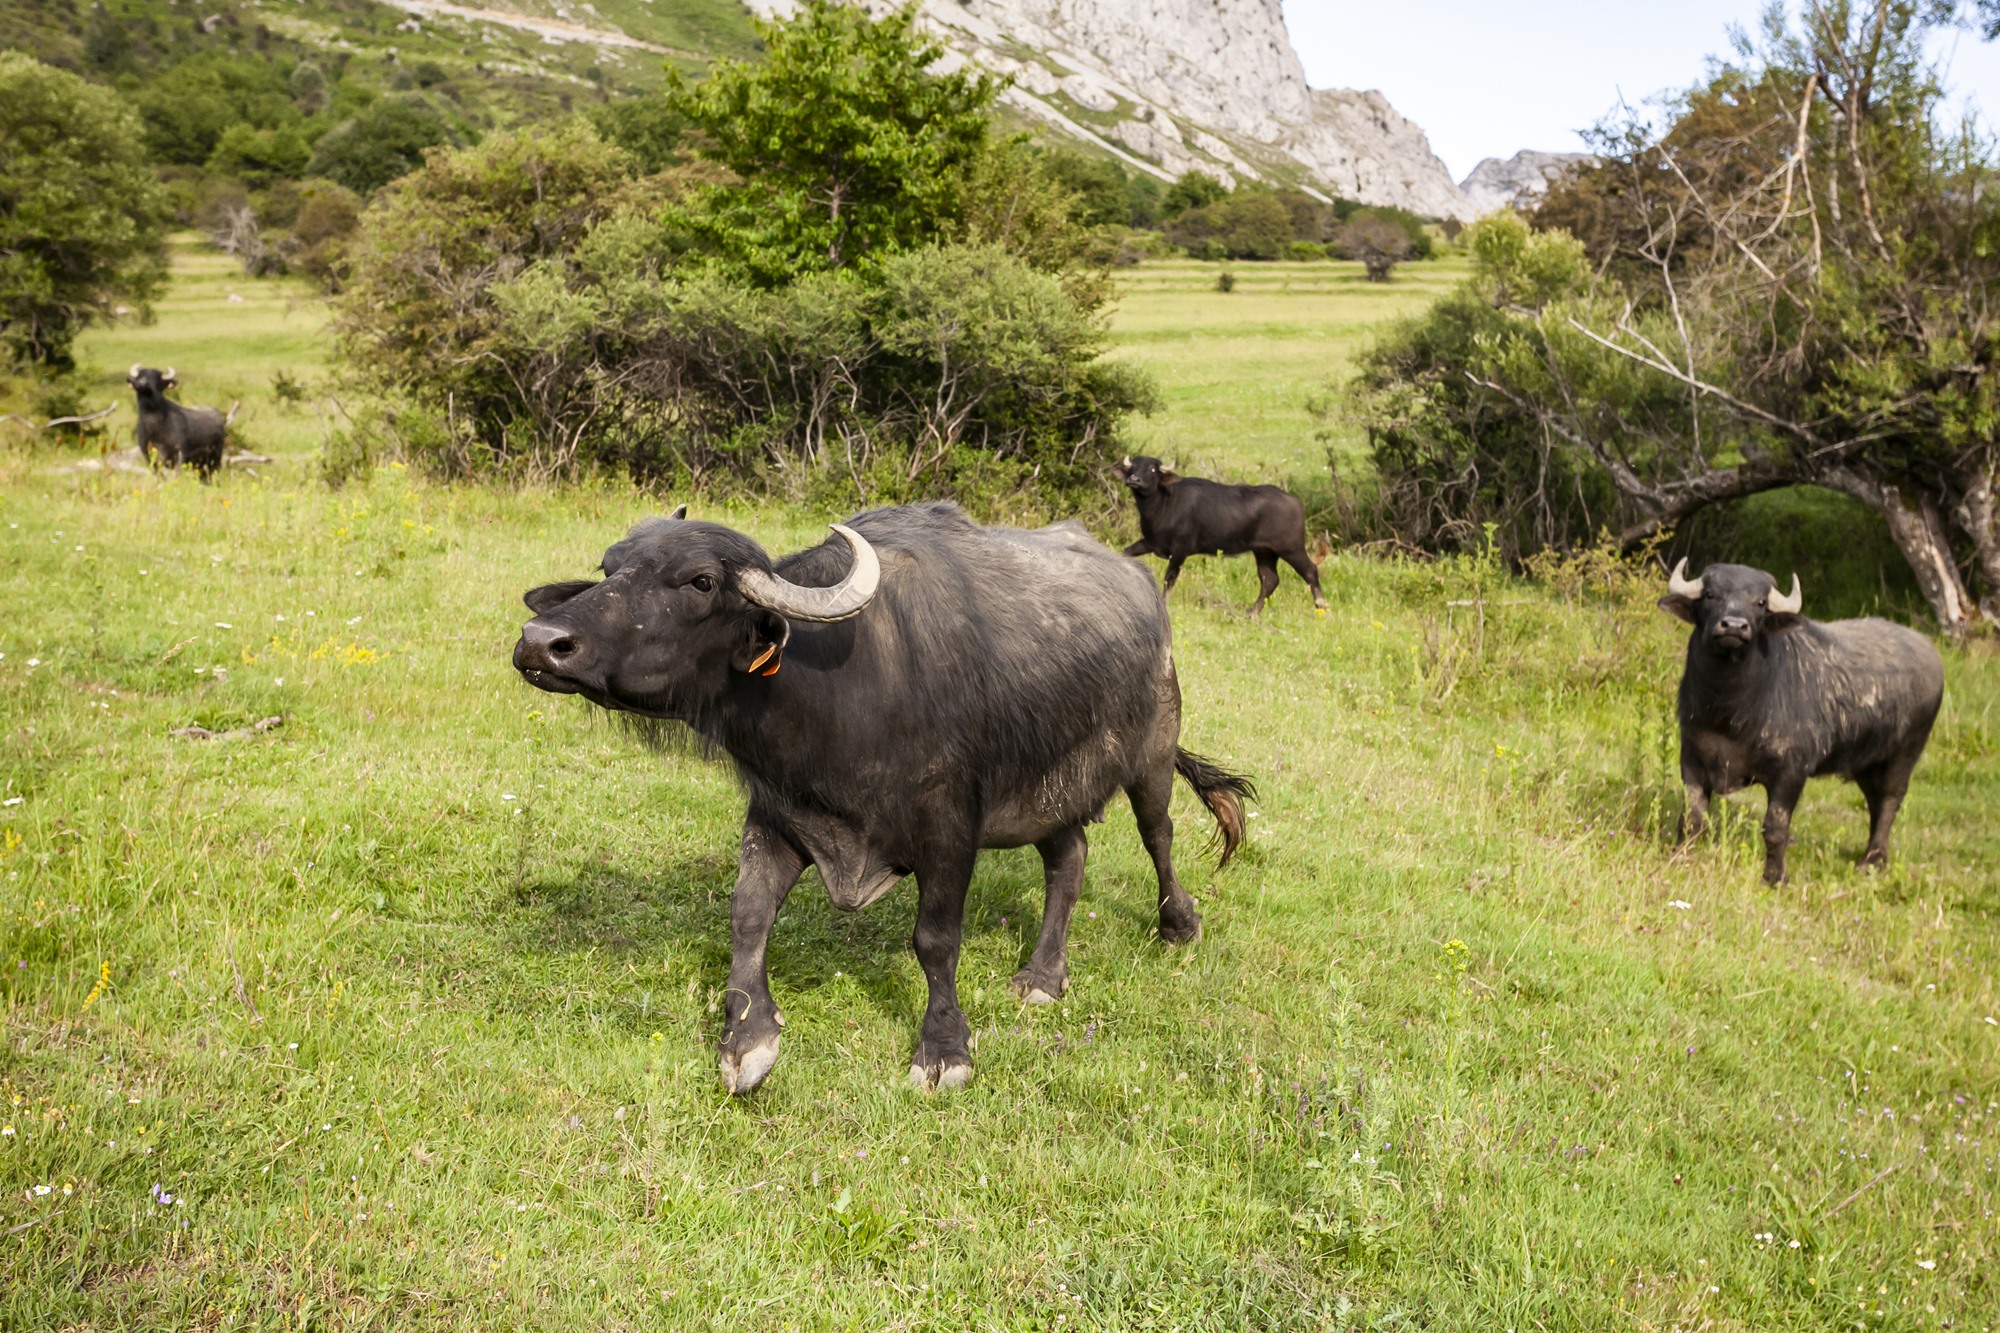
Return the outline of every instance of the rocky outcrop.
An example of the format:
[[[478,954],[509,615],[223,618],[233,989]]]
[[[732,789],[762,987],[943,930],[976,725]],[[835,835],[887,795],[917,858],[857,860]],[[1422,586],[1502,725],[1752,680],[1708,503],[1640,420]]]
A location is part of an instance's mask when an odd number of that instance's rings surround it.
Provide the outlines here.
[[[1477,213],[1481,215],[1507,208],[1530,208],[1548,190],[1550,183],[1573,163],[1597,161],[1591,154],[1546,152],[1523,150],[1508,159],[1489,158],[1480,162],[1459,186]]]
[[[1477,211],[1453,182],[1419,127],[1395,111],[1379,92],[1310,89],[1283,23],[1280,0],[923,0],[924,20],[954,53],[952,63],[969,61],[1012,77],[1009,103],[1067,133],[1093,141],[1136,167],[1169,179],[1189,169],[1204,169],[1232,184],[1248,179],[1295,182],[1316,192],[1406,208],[1426,215],[1467,218]],[[754,11],[766,15],[790,12],[793,0],[746,0]],[[886,13],[890,0],[865,0],[871,9]]]

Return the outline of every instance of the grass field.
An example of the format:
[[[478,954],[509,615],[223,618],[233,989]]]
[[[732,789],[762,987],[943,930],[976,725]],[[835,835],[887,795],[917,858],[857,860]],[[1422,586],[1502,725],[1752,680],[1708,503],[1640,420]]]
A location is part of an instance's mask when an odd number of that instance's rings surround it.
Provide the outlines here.
[[[436,487],[389,467],[338,493],[311,481],[312,411],[271,396],[276,369],[317,382],[318,320],[275,283],[237,289],[217,262],[190,255],[156,325],[91,338],[109,390],[130,360],[174,361],[195,401],[244,397],[250,437],[287,460],[210,486],[72,469],[75,454],[0,450],[0,1182],[0,1328],[1985,1329],[2000,1321],[2000,877],[2000,669],[1989,651],[1947,651],[1950,695],[1883,875],[1854,871],[1865,822],[1853,788],[1815,782],[1798,813],[1791,885],[1758,884],[1760,795],[1734,800],[1716,838],[1678,854],[1671,701],[1679,638],[1648,581],[1602,570],[1535,586],[1475,561],[1421,565],[1334,555],[1324,573],[1333,611],[1315,618],[1290,574],[1263,624],[1243,618],[1255,581],[1244,561],[1191,565],[1173,601],[1190,746],[1253,774],[1264,789],[1245,854],[1218,874],[1199,855],[1204,819],[1182,792],[1180,865],[1207,918],[1201,944],[1169,953],[1150,938],[1152,881],[1122,801],[1095,832],[1064,1003],[1023,1010],[1005,990],[1036,929],[1040,870],[1032,852],[988,855],[975,879],[961,973],[978,1074],[960,1093],[920,1096],[902,1085],[922,999],[907,886],[860,916],[834,912],[808,876],[777,925],[771,978],[790,1026],[771,1082],[741,1103],[722,1096],[713,1065],[740,794],[720,767],[646,752],[580,704],[531,692],[507,666],[526,586],[585,574],[626,523],[668,501],[618,487],[501,493]],[[1254,271],[1226,298],[1195,268],[1139,270],[1116,325],[1123,350],[1167,381],[1166,447],[1288,474],[1304,395],[1357,346],[1364,326],[1422,293],[1342,284],[1337,267]],[[824,515],[697,505],[779,549],[813,540]]]

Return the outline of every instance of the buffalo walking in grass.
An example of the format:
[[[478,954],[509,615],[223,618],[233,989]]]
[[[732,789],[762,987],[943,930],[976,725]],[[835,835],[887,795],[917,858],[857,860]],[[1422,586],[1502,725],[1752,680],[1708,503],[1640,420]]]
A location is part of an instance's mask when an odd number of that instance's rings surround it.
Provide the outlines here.
[[[1802,592],[1795,574],[1790,594],[1780,594],[1771,575],[1752,568],[1717,563],[1690,581],[1680,561],[1659,606],[1692,626],[1678,698],[1682,773],[1688,801],[1683,837],[1690,840],[1703,830],[1711,797],[1759,784],[1766,790],[1764,879],[1772,884],[1784,880],[1792,813],[1809,778],[1836,774],[1854,779],[1866,797],[1872,822],[1863,865],[1886,865],[1890,831],[1943,700],[1943,662],[1930,641],[1909,628],[1873,618],[1820,623],[1801,616]]]
[[[1150,456],[1124,458],[1115,471],[1136,498],[1142,537],[1123,551],[1126,556],[1156,555],[1167,559],[1164,587],[1170,593],[1187,558],[1195,555],[1255,555],[1261,589],[1250,611],[1257,615],[1278,585],[1277,562],[1289,563],[1311,590],[1315,607],[1323,610],[1327,604],[1320,587],[1318,569],[1306,550],[1304,505],[1292,494],[1271,485],[1235,485],[1179,476]]]
[[[1118,790],[1126,792],[1158,880],[1159,938],[1170,943],[1197,939],[1201,917],[1173,871],[1170,793],[1176,772],[1188,781],[1221,825],[1224,863],[1240,841],[1250,784],[1179,748],[1180,700],[1164,598],[1148,576],[1069,522],[1031,531],[976,526],[949,504],[872,511],[834,528],[839,538],[774,563],[756,542],[726,527],[675,517],[642,522],[603,556],[603,580],[536,587],[513,662],[531,684],[642,718],[682,724],[732,759],[749,795],[732,906],[732,954],[719,1065],[728,1090],[747,1093],[766,1077],[778,1055],[781,1019],[768,986],[765,948],[777,912],[806,866],[816,865],[832,902],[845,910],[866,907],[914,872],[919,896],[913,945],[930,990],[909,1076],[920,1087],[956,1086],[970,1077],[969,1030],[955,991],[964,904],[978,850],[1035,845],[1046,868],[1046,903],[1039,939],[1012,986],[1024,1001],[1049,1003],[1065,993],[1067,929],[1082,884],[1088,825]]]
[[[170,468],[191,464],[206,482],[223,462],[228,418],[215,408],[176,404],[165,395],[178,384],[173,367],[161,371],[134,364],[128,372],[128,383],[136,395],[138,420],[137,443],[149,463],[163,463]]]

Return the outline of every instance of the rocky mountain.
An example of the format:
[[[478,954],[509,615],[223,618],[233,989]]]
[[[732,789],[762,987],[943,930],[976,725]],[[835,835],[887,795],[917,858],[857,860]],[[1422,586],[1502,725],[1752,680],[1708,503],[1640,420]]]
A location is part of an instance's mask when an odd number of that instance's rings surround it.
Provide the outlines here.
[[[1506,208],[1528,208],[1548,190],[1550,183],[1574,162],[1595,162],[1593,155],[1522,150],[1509,159],[1488,158],[1477,164],[1459,187],[1470,201],[1476,214],[1484,214]]]
[[[1131,166],[1168,179],[1190,169],[1206,170],[1232,184],[1248,179],[1295,184],[1317,193],[1406,208],[1429,216],[1470,218],[1479,211],[1453,182],[1420,127],[1398,113],[1379,92],[1311,89],[1284,26],[1280,0],[923,0],[922,16],[959,62],[968,61],[1014,78],[1007,100],[1019,111],[1116,154]],[[753,10],[767,16],[789,12],[795,0],[747,0]],[[890,0],[865,0],[873,9],[886,13]]]

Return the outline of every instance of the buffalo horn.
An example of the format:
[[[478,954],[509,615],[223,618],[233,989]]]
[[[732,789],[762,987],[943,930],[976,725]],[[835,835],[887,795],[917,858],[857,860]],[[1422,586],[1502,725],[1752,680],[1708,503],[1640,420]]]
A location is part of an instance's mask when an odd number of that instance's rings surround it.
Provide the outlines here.
[[[835,523],[830,528],[846,540],[852,550],[853,564],[846,578],[831,587],[819,588],[799,586],[757,569],[744,570],[739,577],[739,588],[747,599],[792,620],[827,622],[842,620],[860,612],[874,596],[880,579],[880,563],[870,544],[851,528]]]
[[[177,382],[177,377],[174,368],[170,366],[165,369],[163,377],[165,382],[169,383],[173,383]]]
[[[128,372],[128,380],[136,380],[142,370],[142,366],[138,363],[134,363]]]
[[[1788,596],[1782,596],[1777,592],[1775,584],[1767,597],[1767,608],[1771,613],[1798,614],[1802,608],[1802,591],[1798,577],[1794,572],[1792,590]]]
[[[1692,599],[1699,599],[1703,594],[1703,580],[1699,578],[1688,580],[1685,576],[1686,558],[1682,557],[1670,574],[1669,587],[1671,593]]]
[[[666,516],[669,521],[678,521],[685,520],[687,515],[687,505],[684,503],[676,507],[676,509]]]

